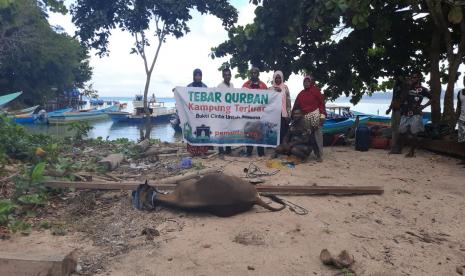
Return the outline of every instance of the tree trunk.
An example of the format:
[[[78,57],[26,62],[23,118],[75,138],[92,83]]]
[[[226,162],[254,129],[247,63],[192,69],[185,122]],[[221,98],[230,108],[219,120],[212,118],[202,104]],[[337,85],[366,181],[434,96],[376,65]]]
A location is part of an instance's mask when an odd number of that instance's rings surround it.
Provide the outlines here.
[[[431,101],[432,123],[435,125],[440,123],[441,117],[441,107],[440,103],[441,93],[441,84],[439,67],[440,57],[440,49],[441,35],[440,31],[437,27],[433,26],[433,30],[432,37],[430,53],[431,64],[430,65],[430,86],[432,97]]]
[[[451,63],[449,63],[448,78],[447,88],[446,89],[444,99],[444,107],[443,120],[448,124],[451,129],[455,129],[456,119],[454,107],[454,89],[457,78],[458,66],[459,68],[461,58],[457,56],[453,58]]]
[[[150,71],[146,73],[146,81],[144,91],[144,104],[145,124],[145,133],[144,137],[141,137],[141,139],[150,139],[151,127],[151,122],[150,113],[148,107],[148,102],[147,97],[148,99],[148,94],[150,83],[152,71]]]

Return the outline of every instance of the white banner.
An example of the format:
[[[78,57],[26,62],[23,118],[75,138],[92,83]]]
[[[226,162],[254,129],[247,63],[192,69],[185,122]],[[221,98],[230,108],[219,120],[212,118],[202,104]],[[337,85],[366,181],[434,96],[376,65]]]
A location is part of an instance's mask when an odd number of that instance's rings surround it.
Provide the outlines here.
[[[281,93],[271,90],[239,89],[211,88],[181,87],[176,87],[175,92],[176,106],[180,120],[184,140],[192,145],[228,146],[239,145],[275,147],[279,144],[282,101]]]

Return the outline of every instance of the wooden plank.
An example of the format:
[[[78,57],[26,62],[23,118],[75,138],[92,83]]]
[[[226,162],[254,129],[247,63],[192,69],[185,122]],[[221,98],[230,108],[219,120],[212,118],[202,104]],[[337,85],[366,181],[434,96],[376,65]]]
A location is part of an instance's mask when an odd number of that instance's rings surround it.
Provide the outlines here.
[[[373,194],[378,195],[383,194],[384,190],[382,187],[376,186],[295,186],[297,185],[287,186],[256,185],[256,187],[258,192],[262,194],[289,195],[364,195]],[[131,182],[127,181],[123,183],[121,182],[73,182],[53,181],[44,182],[47,187],[60,188],[92,189],[113,190],[135,190],[141,182]],[[175,183],[168,183],[166,182],[162,184],[153,182],[148,184],[160,190],[174,190],[178,184]]]
[[[289,195],[354,195],[383,194],[384,190],[382,187],[376,186],[303,186],[305,185],[299,186],[295,185],[285,186],[258,185],[257,185],[256,187],[258,191],[262,194]]]
[[[54,276],[61,276],[70,275],[76,269],[76,261],[71,253],[62,254],[58,253],[47,253],[42,251],[34,252],[4,252],[0,251],[0,275],[31,276],[41,275]]]

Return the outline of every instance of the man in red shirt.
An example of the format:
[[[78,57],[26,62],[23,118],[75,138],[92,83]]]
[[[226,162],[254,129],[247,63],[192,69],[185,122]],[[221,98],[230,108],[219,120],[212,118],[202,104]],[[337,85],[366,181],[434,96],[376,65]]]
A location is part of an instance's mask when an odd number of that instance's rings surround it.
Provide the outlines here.
[[[267,85],[259,79],[259,69],[256,67],[252,67],[251,71],[250,72],[250,80],[249,80],[243,84],[242,88],[253,89],[262,89],[266,90],[267,89]],[[264,147],[257,147],[257,152],[259,157],[265,156]],[[247,146],[247,155],[249,158],[252,154],[253,150],[253,146]]]
[[[323,137],[322,126],[326,117],[326,113],[325,102],[320,90],[315,84],[315,82],[312,76],[306,76],[303,81],[304,89],[298,95],[295,101],[293,109],[299,108],[302,112],[306,119],[310,121],[317,121],[312,125],[311,130],[317,143],[319,152],[315,152],[316,157],[318,162],[322,162],[323,148]]]

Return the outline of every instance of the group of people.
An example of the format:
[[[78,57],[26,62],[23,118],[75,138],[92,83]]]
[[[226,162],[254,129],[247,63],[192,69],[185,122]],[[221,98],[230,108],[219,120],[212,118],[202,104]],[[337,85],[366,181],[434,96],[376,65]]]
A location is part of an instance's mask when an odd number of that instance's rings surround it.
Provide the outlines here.
[[[326,113],[325,102],[320,90],[316,85],[312,76],[306,76],[303,81],[303,85],[304,89],[299,93],[295,101],[292,109],[289,89],[284,80],[284,74],[280,71],[276,71],[273,76],[272,85],[269,87],[259,78],[260,74],[258,67],[252,67],[250,71],[250,79],[243,84],[242,88],[251,89],[273,90],[282,94],[281,114],[280,145],[276,147],[274,156],[281,154],[290,155],[294,155],[304,160],[313,152],[318,162],[322,162],[323,148],[323,137],[322,126],[326,117]],[[231,81],[232,76],[230,68],[224,68],[222,72],[223,81],[216,86],[219,88],[235,88]],[[207,87],[202,81],[202,71],[196,68],[193,73],[193,82],[188,85],[188,87]],[[188,144],[187,149],[191,155],[201,155],[206,153],[210,147],[206,146],[195,146]],[[231,147],[219,147],[219,151],[220,155],[231,154]],[[246,156],[252,156],[253,152],[253,146],[246,146]],[[265,151],[264,147],[257,147],[257,154],[261,157],[265,155]]]
[[[402,153],[402,149],[405,144],[410,143],[410,149],[405,157],[413,157],[417,148],[419,143],[418,134],[424,131],[423,118],[422,111],[431,104],[431,96],[430,91],[421,85],[422,77],[421,72],[415,72],[405,79],[397,79],[393,89],[393,95],[391,103],[385,114],[389,114],[392,110],[391,120],[392,136],[390,154],[398,154]],[[465,143],[465,89],[462,89],[457,96],[457,106],[456,113],[458,124],[458,143]],[[424,105],[423,103],[424,97],[428,99]],[[462,79],[465,87],[465,75]],[[460,163],[465,165],[465,159]]]

